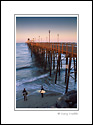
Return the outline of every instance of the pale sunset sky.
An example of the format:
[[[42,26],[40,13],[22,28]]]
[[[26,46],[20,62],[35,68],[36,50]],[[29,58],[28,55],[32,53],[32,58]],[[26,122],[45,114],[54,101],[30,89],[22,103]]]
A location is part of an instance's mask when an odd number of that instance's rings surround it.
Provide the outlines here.
[[[35,41],[39,41],[39,37],[40,35],[40,40],[43,39],[41,40],[45,42],[47,41],[48,43],[49,37],[49,31],[48,33],[49,29],[51,31],[50,34],[50,41],[53,42],[57,42],[58,36],[57,38],[57,34],[59,34],[59,41],[62,42],[77,42],[77,17],[16,17],[16,42],[19,43],[26,42],[29,37],[31,41],[34,37]]]

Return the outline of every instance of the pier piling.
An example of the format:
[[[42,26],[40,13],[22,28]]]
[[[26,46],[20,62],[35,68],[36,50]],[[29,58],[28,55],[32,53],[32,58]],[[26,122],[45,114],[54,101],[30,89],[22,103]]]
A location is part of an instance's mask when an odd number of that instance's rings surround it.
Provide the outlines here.
[[[67,76],[68,64],[68,57],[66,57],[66,64],[65,75],[65,84],[67,80]]]
[[[68,73],[66,83],[66,89],[65,93],[67,93],[68,89],[69,78],[70,74],[71,62],[71,58],[70,56],[69,62]]]

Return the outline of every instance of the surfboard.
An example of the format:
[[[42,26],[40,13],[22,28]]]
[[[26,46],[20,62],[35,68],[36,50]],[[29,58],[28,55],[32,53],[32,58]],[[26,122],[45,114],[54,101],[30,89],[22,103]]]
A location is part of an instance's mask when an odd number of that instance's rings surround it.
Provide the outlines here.
[[[39,93],[46,93],[46,91],[42,90],[38,90]]]

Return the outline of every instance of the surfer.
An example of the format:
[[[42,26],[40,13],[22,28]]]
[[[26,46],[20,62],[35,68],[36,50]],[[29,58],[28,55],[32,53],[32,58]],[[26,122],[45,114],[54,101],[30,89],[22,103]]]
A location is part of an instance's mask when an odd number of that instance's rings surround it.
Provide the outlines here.
[[[22,91],[24,97],[24,101],[28,100],[27,99],[27,95],[28,93],[25,89],[24,87],[23,93]]]
[[[42,90],[44,90],[43,86],[41,86],[41,92],[40,90],[41,96],[43,99],[43,94]]]

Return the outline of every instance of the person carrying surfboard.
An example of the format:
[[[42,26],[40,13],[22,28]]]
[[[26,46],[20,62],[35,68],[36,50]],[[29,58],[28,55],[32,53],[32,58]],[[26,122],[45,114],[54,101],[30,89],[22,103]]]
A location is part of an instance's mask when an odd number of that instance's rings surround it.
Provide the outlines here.
[[[41,96],[43,99],[43,91],[44,89],[42,85],[41,88],[41,92],[40,90]]]
[[[24,101],[27,101],[27,97],[28,93],[25,89],[24,87],[23,93],[22,91],[24,97]]]

